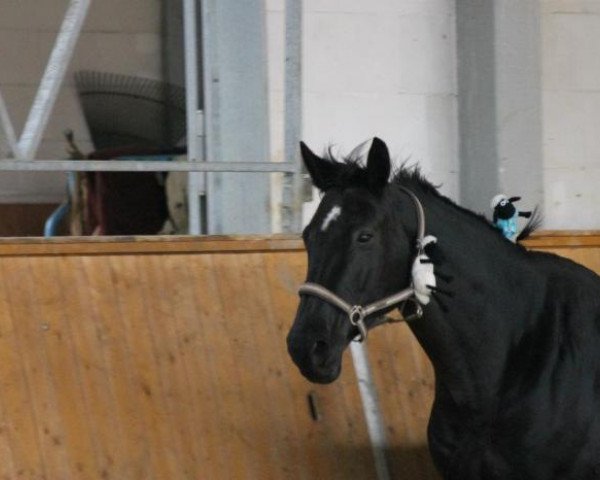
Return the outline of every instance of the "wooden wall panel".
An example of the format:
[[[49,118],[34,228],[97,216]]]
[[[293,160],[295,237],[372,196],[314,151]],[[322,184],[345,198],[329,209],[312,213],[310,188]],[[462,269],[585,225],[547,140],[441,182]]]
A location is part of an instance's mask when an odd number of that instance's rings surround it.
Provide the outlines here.
[[[296,288],[304,274],[304,253],[286,251],[194,253],[60,254],[19,255],[15,247],[5,256],[0,252],[0,479],[151,479],[374,478],[374,466],[353,371],[347,358],[343,380],[331,386],[313,386],[304,380],[289,360],[284,341],[297,304]],[[321,419],[316,422],[310,415],[307,396],[311,391],[317,397]]]
[[[375,478],[372,455],[349,354],[345,356],[343,378],[331,386],[314,386],[304,380],[290,361],[284,341],[298,302],[296,291],[305,274],[305,255],[295,237],[243,239],[183,239],[25,240],[0,240],[0,480],[9,479],[243,479],[270,478],[315,479]],[[429,362],[405,324],[378,329],[369,336],[369,350],[390,442],[389,460],[394,479],[436,479],[426,446],[426,429],[433,392],[433,373]],[[600,235],[561,235],[535,237],[529,246],[569,256],[600,272]],[[307,396],[311,392],[316,399],[321,419],[310,418]]]

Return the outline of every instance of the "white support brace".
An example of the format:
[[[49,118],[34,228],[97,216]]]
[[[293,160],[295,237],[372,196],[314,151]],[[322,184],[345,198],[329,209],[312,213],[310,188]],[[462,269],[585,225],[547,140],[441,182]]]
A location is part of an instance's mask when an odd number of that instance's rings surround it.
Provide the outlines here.
[[[92,0],[71,0],[49,59],[28,117],[22,134],[18,143],[18,158],[27,159],[33,159],[37,151],[64,78],[76,44],[81,32],[82,27],[88,12]]]
[[[18,152],[18,147],[17,140],[14,128],[9,115],[3,96],[0,91],[0,129],[4,134],[7,143],[10,149],[10,154],[14,157],[19,157]]]

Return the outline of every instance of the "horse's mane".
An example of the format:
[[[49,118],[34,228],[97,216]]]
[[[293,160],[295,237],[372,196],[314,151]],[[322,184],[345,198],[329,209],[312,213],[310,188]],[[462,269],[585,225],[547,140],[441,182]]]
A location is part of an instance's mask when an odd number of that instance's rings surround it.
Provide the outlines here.
[[[500,230],[493,225],[485,216],[461,206],[454,201],[439,192],[441,185],[434,185],[423,175],[419,166],[415,164],[411,165],[404,161],[393,173],[390,183],[416,188],[427,194],[432,195],[448,205],[477,220],[491,229],[497,234],[501,234]],[[345,168],[338,169],[338,175],[331,182],[330,186],[339,188],[360,187],[368,187],[368,180],[363,157],[354,153],[341,159],[337,159],[329,147],[324,157],[326,161],[343,165]],[[524,240],[541,226],[541,217],[536,206],[527,224],[518,236],[517,241]]]

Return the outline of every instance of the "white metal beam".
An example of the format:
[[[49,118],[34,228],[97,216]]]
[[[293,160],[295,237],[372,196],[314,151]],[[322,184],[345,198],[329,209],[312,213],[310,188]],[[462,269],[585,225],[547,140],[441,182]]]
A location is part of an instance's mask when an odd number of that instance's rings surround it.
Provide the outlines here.
[[[204,159],[203,146],[199,141],[199,135],[203,133],[203,124],[199,126],[199,101],[198,62],[197,7],[197,0],[183,0],[185,77],[186,91],[187,139],[188,161],[195,162]],[[196,235],[201,234],[200,187],[202,173],[190,172],[188,176],[188,233]]]
[[[92,0],[71,0],[63,21],[32,106],[23,131],[18,143],[18,150],[19,158],[26,159],[32,159],[37,151],[71,59],[77,41],[80,35],[82,27],[88,12]]]
[[[1,92],[0,93],[0,128],[4,133],[6,141],[10,149],[10,154],[15,157],[18,157],[18,147],[17,140],[14,128],[12,123],[10,117],[7,107]]]
[[[302,21],[303,0],[286,0],[285,7],[285,98],[284,143],[284,156],[286,161],[297,165],[296,171],[285,176],[283,184],[283,193],[282,226],[284,232],[301,232],[303,198],[302,193],[302,171],[299,152],[299,142],[301,138],[302,126]]]

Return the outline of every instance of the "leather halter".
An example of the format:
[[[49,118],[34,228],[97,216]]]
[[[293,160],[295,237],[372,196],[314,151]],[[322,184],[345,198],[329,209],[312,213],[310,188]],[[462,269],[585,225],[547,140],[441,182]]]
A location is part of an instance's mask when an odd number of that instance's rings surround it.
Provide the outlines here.
[[[299,287],[299,295],[311,295],[319,298],[336,307],[346,313],[351,324],[359,329],[359,334],[354,340],[361,342],[367,338],[368,331],[364,322],[365,318],[390,307],[411,301],[416,305],[417,309],[416,313],[403,320],[406,321],[421,317],[423,313],[422,306],[415,296],[415,290],[413,284],[401,291],[366,305],[352,305],[328,289],[316,283],[308,282]],[[401,186],[400,189],[409,195],[415,206],[418,220],[416,244],[417,253],[415,258],[423,253],[425,233],[425,218],[423,206],[417,196],[409,189]],[[384,320],[376,321],[372,328],[383,323],[398,321],[384,317]]]

